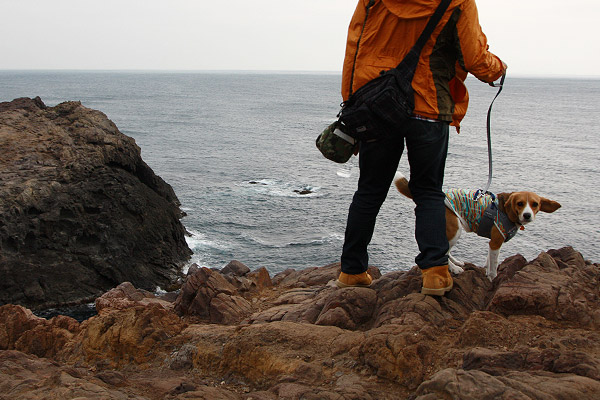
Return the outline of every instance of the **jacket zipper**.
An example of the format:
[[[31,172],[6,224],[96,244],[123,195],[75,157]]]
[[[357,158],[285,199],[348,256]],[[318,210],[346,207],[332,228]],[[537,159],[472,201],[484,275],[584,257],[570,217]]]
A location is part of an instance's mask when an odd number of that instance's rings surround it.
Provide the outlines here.
[[[366,13],[361,32],[358,39],[356,49],[355,55],[354,57],[352,71],[350,81],[350,90],[349,95],[352,95],[353,91],[353,85],[356,63],[358,54],[361,40],[364,32],[368,16],[369,16],[370,8],[374,5],[375,1],[376,0],[370,0],[366,7]]]

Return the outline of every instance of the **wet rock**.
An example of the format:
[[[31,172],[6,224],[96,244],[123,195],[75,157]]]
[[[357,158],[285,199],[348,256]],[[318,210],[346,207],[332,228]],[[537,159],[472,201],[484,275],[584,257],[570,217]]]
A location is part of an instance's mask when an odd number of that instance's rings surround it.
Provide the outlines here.
[[[180,220],[182,213],[172,188],[153,172],[141,158],[140,150],[133,139],[124,135],[103,113],[86,108],[78,102],[68,102],[47,108],[40,99],[22,99],[0,104],[0,230],[0,304],[20,304],[35,310],[91,301],[105,291],[125,281],[132,282],[137,288],[154,289],[157,285],[165,287],[176,278],[179,268],[191,255]]]
[[[304,190],[294,190],[294,192],[300,195],[305,195],[314,193],[313,192],[313,191],[306,189],[302,189]]]

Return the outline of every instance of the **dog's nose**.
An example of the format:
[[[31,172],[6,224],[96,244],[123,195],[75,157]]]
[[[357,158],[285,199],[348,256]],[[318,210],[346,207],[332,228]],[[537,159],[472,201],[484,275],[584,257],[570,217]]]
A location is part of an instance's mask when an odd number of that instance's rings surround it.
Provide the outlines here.
[[[530,220],[532,215],[531,213],[525,213],[524,212],[523,217],[525,220]]]

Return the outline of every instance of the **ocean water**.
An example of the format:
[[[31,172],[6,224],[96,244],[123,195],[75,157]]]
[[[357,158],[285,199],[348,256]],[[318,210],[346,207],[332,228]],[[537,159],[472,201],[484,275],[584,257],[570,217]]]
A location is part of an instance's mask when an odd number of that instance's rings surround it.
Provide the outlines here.
[[[187,215],[182,221],[191,235],[187,241],[194,254],[191,261],[203,266],[220,268],[235,258],[252,268],[266,267],[272,274],[288,269],[321,266],[338,261],[342,247],[346,215],[360,173],[355,166],[347,179],[336,174],[338,166],[322,157],[314,145],[317,134],[333,120],[339,109],[340,74],[261,73],[57,72],[0,71],[0,101],[39,96],[49,107],[68,100],[81,101],[84,106],[104,112],[125,134],[134,138],[142,150],[142,158],[173,187]],[[490,190],[496,193],[529,189],[563,204],[555,214],[538,214],[538,219],[501,248],[500,260],[518,253],[530,260],[548,249],[572,246],[593,262],[600,262],[599,168],[600,80],[514,78],[508,75],[504,90],[493,105],[492,132],[494,179]],[[488,166],[485,124],[487,109],[497,90],[472,78],[468,82],[471,104],[459,135],[452,128],[445,186],[472,189],[482,188],[487,182]],[[412,268],[415,254],[413,203],[392,189],[380,213],[370,251],[370,263],[386,271]],[[452,252],[457,258],[482,266],[487,255],[487,239],[465,234]],[[398,169],[408,176],[406,156]]]

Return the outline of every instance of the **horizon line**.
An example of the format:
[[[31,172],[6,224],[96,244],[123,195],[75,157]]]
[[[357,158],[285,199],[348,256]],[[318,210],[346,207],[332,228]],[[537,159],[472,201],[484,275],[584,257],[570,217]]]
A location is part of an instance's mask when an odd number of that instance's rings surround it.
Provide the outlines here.
[[[154,69],[150,68],[146,69],[137,69],[133,68],[129,69],[82,69],[60,68],[36,68],[26,69],[0,68],[0,72],[59,72],[72,73],[74,72],[83,73],[87,72],[92,73],[204,73],[208,74],[212,73],[217,74],[221,73],[244,74],[290,74],[341,75],[342,71],[326,70],[296,70],[240,69]],[[600,75],[539,74],[517,73],[516,74],[507,75],[507,77],[541,79],[588,79],[593,80],[600,79]],[[468,78],[475,78],[473,75],[469,74]]]

